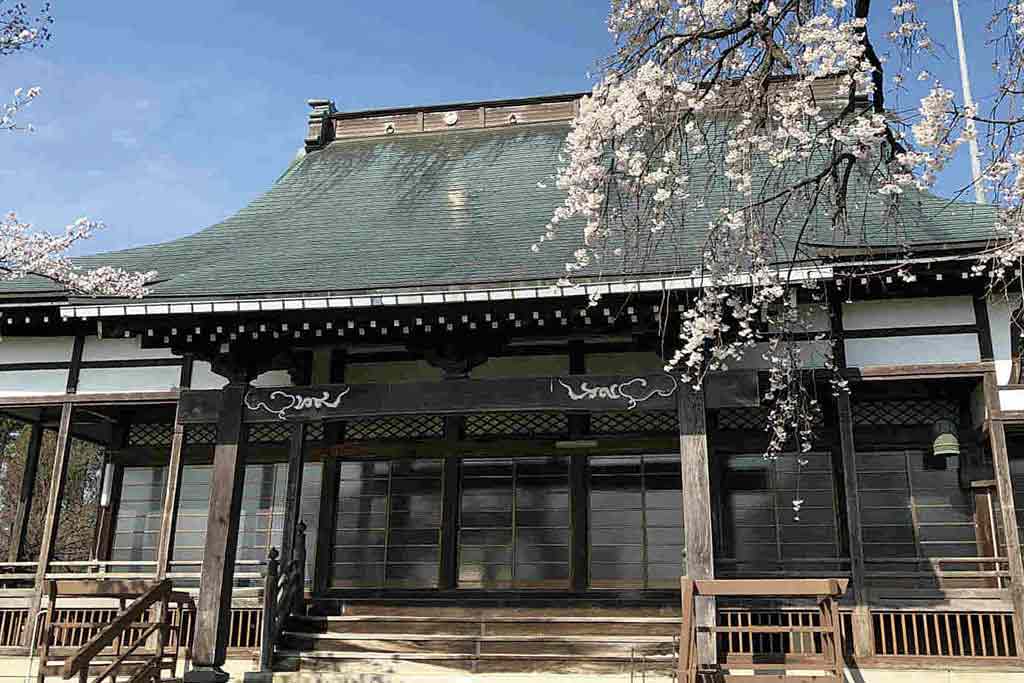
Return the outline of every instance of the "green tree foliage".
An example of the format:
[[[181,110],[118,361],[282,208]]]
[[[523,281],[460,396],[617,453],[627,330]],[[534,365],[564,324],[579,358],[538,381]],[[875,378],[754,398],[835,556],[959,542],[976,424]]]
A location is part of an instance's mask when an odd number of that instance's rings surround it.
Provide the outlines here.
[[[102,446],[75,438],[72,443],[58,528],[58,536],[54,558],[64,560],[84,560],[91,559],[95,544],[95,531],[102,480],[103,454]],[[0,558],[6,559],[12,539],[11,534],[19,500],[31,433],[31,425],[14,419],[5,418],[0,421]],[[31,511],[23,560],[34,560],[38,555],[45,519],[47,500],[53,478],[52,474],[54,456],[56,449],[56,430],[45,428],[40,455],[40,460],[34,486],[34,499]]]

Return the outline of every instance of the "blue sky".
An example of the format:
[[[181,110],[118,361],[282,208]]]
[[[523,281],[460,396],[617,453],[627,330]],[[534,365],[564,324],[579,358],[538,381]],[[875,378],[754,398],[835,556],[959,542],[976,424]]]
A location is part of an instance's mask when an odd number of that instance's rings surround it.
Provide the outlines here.
[[[22,118],[36,126],[36,133],[0,135],[0,210],[13,209],[39,227],[55,230],[82,214],[105,221],[109,228],[90,243],[85,251],[101,251],[165,240],[196,231],[229,215],[270,186],[302,144],[308,98],[332,98],[342,110],[540,95],[589,89],[588,73],[612,45],[604,24],[607,0],[457,0],[436,2],[341,0],[331,3],[208,0],[75,2],[54,0],[54,40],[44,49],[0,60],[0,92],[37,84],[44,92]],[[986,91],[991,59],[984,45],[984,26],[992,0],[962,0],[978,98]],[[923,0],[945,59],[938,75],[960,92],[948,0]],[[949,195],[968,175],[963,158],[944,178],[939,191]],[[890,102],[893,107],[907,106],[912,97]]]

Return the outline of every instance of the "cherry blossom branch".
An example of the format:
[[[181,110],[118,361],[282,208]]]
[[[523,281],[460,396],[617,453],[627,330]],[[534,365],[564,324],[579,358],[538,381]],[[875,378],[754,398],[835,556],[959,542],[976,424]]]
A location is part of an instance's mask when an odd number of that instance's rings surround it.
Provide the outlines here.
[[[104,225],[82,218],[67,226],[63,234],[52,235],[35,231],[30,223],[21,222],[12,211],[0,220],[0,278],[14,279],[30,276],[42,277],[60,285],[73,293],[82,295],[138,298],[147,293],[146,285],[155,278],[156,272],[139,273],[107,266],[91,269],[80,269],[65,254],[75,244],[90,237]]]

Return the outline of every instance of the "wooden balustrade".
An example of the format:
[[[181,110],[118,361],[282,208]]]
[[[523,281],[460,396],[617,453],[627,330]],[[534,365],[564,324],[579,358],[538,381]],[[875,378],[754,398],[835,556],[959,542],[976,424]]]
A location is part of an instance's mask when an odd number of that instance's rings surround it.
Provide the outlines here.
[[[300,521],[298,525],[294,545],[294,558],[288,563],[284,572],[280,571],[277,548],[271,549],[265,577],[263,620],[260,648],[260,666],[262,671],[268,671],[271,667],[275,645],[288,618],[293,614],[301,614],[305,608],[306,524]]]
[[[843,624],[836,601],[847,591],[848,579],[741,579],[695,580],[684,577],[681,581],[682,621],[679,645],[678,681],[689,683],[697,683],[702,673],[710,673],[714,680],[721,678],[726,681],[765,680],[758,672],[767,669],[793,669],[824,672],[816,675],[773,676],[772,680],[782,683],[843,683]],[[713,626],[700,625],[696,619],[695,602],[698,597],[720,598],[813,600],[816,604],[814,619],[798,617],[779,624],[752,623],[751,619],[721,622]],[[699,662],[697,642],[699,633],[709,633],[718,640],[736,641],[751,654],[734,654],[726,658],[718,656],[715,662]],[[788,644],[768,653],[758,650],[758,639],[785,639]],[[754,676],[742,676],[732,673],[736,669],[753,670]],[[729,675],[721,676],[722,667],[730,670]]]

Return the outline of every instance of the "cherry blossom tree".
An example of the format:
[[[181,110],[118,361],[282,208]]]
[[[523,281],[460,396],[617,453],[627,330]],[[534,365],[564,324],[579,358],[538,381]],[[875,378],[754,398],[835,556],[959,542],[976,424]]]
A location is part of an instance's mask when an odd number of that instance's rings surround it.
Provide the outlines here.
[[[565,195],[533,250],[571,229],[578,240],[565,268],[567,280],[595,273],[676,272],[698,278],[693,294],[660,309],[679,313],[677,340],[668,366],[698,387],[709,372],[725,370],[749,353],[760,353],[769,361],[769,457],[793,446],[809,451],[819,404],[805,376],[808,366],[824,367],[834,392],[848,390],[833,364],[830,334],[811,334],[815,306],[827,306],[822,242],[855,243],[865,227],[890,233],[886,244],[910,244],[905,213],[933,185],[960,145],[980,135],[986,140],[984,191],[997,208],[1001,239],[982,254],[975,270],[988,273],[993,289],[1020,288],[1020,263],[1024,255],[1024,185],[1021,99],[1024,94],[1024,0],[996,0],[990,28],[999,84],[988,115],[957,104],[952,92],[926,69],[928,62],[949,58],[935,51],[917,2],[906,0],[613,0],[607,22],[616,45],[590,95],[581,102],[554,179]],[[905,90],[911,78],[928,82],[929,92],[908,112],[890,111],[885,97]],[[912,279],[909,247],[876,272]]]
[[[88,270],[78,268],[67,255],[69,249],[78,242],[87,239],[104,226],[101,222],[80,218],[67,226],[61,234],[53,235],[35,230],[31,224],[24,222],[12,211],[0,217],[0,276],[9,279],[33,276],[46,278],[76,294],[125,297],[142,297],[146,291],[145,284],[153,279],[155,273],[129,272],[118,268],[104,267]],[[0,0],[0,58],[40,47],[50,40],[51,34],[49,28],[53,21],[48,3],[34,11],[21,1],[5,7],[5,0]],[[0,131],[31,131],[31,125],[19,123],[18,115],[41,94],[40,87],[17,87],[8,103],[0,104]]]

